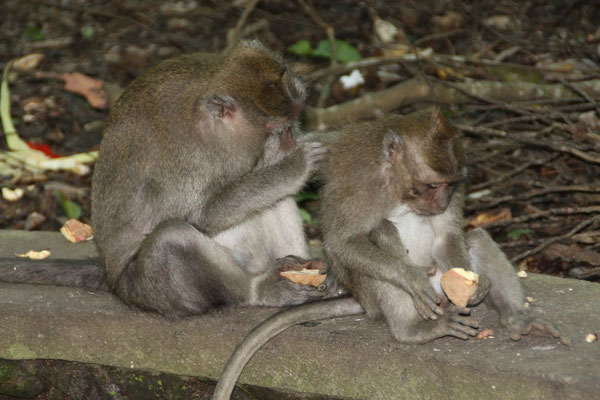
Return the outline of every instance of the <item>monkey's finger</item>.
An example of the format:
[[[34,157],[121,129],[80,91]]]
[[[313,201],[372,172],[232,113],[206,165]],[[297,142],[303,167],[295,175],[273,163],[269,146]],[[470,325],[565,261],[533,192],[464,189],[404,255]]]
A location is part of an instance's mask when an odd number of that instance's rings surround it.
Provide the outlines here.
[[[434,314],[418,299],[414,297],[413,298],[413,302],[414,306],[418,313],[423,319],[427,320],[432,319],[432,317],[436,314]]]
[[[560,343],[566,346],[570,346],[571,344],[571,339],[569,337],[561,335],[559,339]]]
[[[437,305],[441,303],[441,299],[428,283],[420,296],[425,303],[438,315],[443,315],[444,312],[442,308]]]
[[[514,341],[520,341],[521,339],[521,335],[520,333],[515,331],[511,331],[510,334],[510,338]]]
[[[453,323],[457,323],[467,327],[475,328],[478,329],[479,327],[479,322],[473,318],[460,316],[458,315],[454,315],[450,317],[450,319]]]
[[[537,319],[532,322],[532,329],[531,334],[538,336],[545,336],[548,334],[552,335],[554,338],[558,338],[563,345],[569,346],[571,343],[570,339],[563,334],[552,322],[541,319]]]
[[[448,306],[449,311],[453,312],[457,314],[464,315],[470,315],[471,311],[471,309],[467,307],[459,307],[455,305],[451,304]]]
[[[444,312],[442,308],[438,306],[437,302],[433,300],[427,296],[420,293],[417,293],[416,295],[425,309],[430,318],[434,320],[439,316],[443,315]]]
[[[446,335],[456,337],[464,340],[468,340],[469,339],[469,335],[459,331],[450,329],[446,334]]]
[[[451,323],[450,326],[453,330],[464,333],[465,334],[471,336],[476,336],[478,331],[479,330],[469,327],[469,326],[458,323]]]

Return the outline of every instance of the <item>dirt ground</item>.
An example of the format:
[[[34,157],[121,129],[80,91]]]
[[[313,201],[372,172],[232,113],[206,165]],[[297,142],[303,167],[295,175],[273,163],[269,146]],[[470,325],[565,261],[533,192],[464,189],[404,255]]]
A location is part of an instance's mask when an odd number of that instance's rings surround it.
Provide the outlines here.
[[[600,105],[600,92],[580,89],[600,78],[600,4],[594,1],[438,0],[414,1],[306,1],[260,0],[252,10],[249,1],[164,1],[4,0],[0,25],[0,62],[3,68],[10,60],[36,53],[44,55],[35,68],[15,70],[10,76],[10,113],[20,138],[58,156],[97,150],[112,98],[146,69],[167,58],[195,51],[222,52],[245,10],[251,11],[238,32],[240,37],[256,38],[304,67],[313,87],[307,105],[320,108],[343,103],[418,78],[430,85],[439,85],[470,93],[461,101],[425,99],[394,108],[394,112],[407,113],[438,101],[464,133],[469,171],[469,198],[466,213],[470,228],[483,225],[520,269],[598,281],[600,277]],[[90,174],[81,176],[72,172],[26,171],[0,176],[0,187],[24,190],[24,198],[14,201],[0,200],[0,229],[58,230],[75,208],[81,209],[79,219],[89,223]],[[350,73],[328,59],[289,52],[290,46],[308,40],[313,48],[328,38],[327,32],[357,50],[362,59],[376,62],[357,65],[365,83],[346,90],[338,77]],[[63,74],[79,73],[103,82],[109,101],[106,106],[92,106],[87,98],[64,89]],[[503,85],[526,86],[560,85],[570,95],[562,98],[533,99],[502,91]],[[316,188],[313,184],[300,196],[310,238],[319,241]],[[481,96],[470,90],[471,84],[497,82],[498,90]],[[7,151],[5,140],[0,140],[0,149]]]

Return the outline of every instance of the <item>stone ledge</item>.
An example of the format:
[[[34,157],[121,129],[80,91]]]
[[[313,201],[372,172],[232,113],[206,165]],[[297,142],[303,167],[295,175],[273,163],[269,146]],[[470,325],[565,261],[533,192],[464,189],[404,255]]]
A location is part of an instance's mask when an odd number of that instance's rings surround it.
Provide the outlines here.
[[[600,284],[531,274],[523,281],[527,295],[536,299],[533,309],[560,324],[573,341],[572,347],[564,347],[552,338],[527,337],[519,342],[512,342],[503,329],[496,329],[495,337],[485,340],[444,338],[425,345],[402,345],[392,340],[384,324],[367,320],[362,316],[325,321],[313,326],[296,326],[278,336],[260,351],[248,365],[241,378],[242,383],[281,390],[326,396],[378,399],[399,398],[472,399],[600,399],[600,343],[584,341],[588,332],[600,333]],[[213,379],[218,379],[222,366],[236,345],[251,328],[276,310],[267,308],[228,307],[201,316],[174,321],[128,308],[111,294],[70,288],[2,283],[0,287],[0,358],[12,360],[35,359],[55,359],[125,368],[140,369]],[[97,258],[92,243],[74,245],[62,240],[58,233],[36,233],[0,231],[0,258],[12,258],[16,252],[49,248],[54,256],[65,260]],[[480,307],[473,312],[482,322],[482,328],[495,327],[496,314]]]

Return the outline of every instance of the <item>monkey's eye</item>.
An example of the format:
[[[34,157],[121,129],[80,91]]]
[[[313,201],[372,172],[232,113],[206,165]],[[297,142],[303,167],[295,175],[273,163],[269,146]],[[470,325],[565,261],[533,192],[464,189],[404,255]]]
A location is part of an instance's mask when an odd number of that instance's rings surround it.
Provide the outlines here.
[[[443,184],[439,183],[430,183],[432,184],[427,184],[427,188],[431,189],[435,189],[440,187]]]
[[[418,189],[414,188],[412,188],[411,191],[411,195],[416,196],[420,196],[421,194],[421,193]]]

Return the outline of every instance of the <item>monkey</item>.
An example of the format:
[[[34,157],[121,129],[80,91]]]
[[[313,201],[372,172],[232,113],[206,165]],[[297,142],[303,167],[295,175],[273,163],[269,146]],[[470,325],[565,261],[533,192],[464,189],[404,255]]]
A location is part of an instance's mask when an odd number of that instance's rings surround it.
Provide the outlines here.
[[[475,271],[480,275],[479,287],[467,306],[474,306],[483,302],[499,313],[501,324],[508,329],[511,338],[516,341],[526,334],[552,335],[568,346],[570,340],[551,322],[528,313],[524,307],[523,291],[513,268],[499,247],[483,229],[463,232],[463,214],[466,171],[462,145],[459,134],[437,107],[404,116],[389,114],[377,121],[351,124],[337,132],[322,137],[329,153],[322,171],[326,179],[320,194],[321,223],[326,258],[332,273],[353,297],[343,297],[310,303],[279,312],[258,326],[240,343],[227,363],[212,399],[221,400],[229,397],[240,373],[253,354],[272,337],[294,324],[312,320],[354,315],[364,312],[371,318],[385,320],[393,338],[402,343],[420,344],[445,336],[453,336],[465,340],[477,334],[478,322],[470,316],[470,308],[455,306],[447,302],[440,285],[441,274],[451,268],[461,267]]]
[[[324,269],[323,262],[309,259],[301,218],[293,197],[319,167],[326,150],[321,143],[296,140],[296,118],[305,101],[307,89],[279,54],[269,50],[257,41],[244,41],[226,55],[195,53],[164,61],[143,74],[129,85],[112,110],[107,121],[92,179],[91,216],[95,239],[103,265],[82,265],[62,273],[59,265],[22,265],[16,261],[1,268],[1,281],[78,286],[112,291],[125,303],[169,317],[177,317],[200,314],[220,305],[287,306],[323,298],[328,292],[326,284],[319,289],[290,282],[279,275],[279,271],[307,265],[311,268]]]

